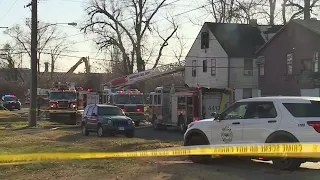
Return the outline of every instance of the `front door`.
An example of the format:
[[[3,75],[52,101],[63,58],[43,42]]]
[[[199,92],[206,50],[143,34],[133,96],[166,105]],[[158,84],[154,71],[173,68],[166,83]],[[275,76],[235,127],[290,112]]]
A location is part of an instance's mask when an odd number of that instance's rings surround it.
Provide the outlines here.
[[[243,141],[243,126],[245,114],[247,109],[248,103],[235,103],[219,115],[218,120],[213,121],[211,137],[213,145],[214,144],[233,144],[242,143]]]

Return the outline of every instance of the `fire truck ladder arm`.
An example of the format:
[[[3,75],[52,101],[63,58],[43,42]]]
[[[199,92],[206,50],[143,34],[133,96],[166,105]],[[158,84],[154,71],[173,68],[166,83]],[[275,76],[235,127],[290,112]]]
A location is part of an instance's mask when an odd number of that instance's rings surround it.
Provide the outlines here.
[[[102,86],[106,86],[114,88],[122,88],[136,83],[141,82],[152,79],[167,75],[174,74],[174,73],[181,72],[185,70],[185,61],[181,61],[183,62],[176,63],[172,63],[156,67],[156,68],[135,73],[125,76],[119,78],[115,78]]]
[[[73,73],[80,64],[85,63],[86,73],[90,73],[89,57],[84,57],[80,58],[78,62],[73,66],[72,66],[66,74],[68,75],[69,74]]]

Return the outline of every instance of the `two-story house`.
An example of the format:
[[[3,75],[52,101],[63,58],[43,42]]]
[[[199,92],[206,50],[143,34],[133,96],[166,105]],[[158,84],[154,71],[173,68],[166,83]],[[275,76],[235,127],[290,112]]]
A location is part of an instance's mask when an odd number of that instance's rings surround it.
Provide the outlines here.
[[[226,88],[235,89],[235,100],[257,96],[258,96],[258,69],[255,62],[255,52],[279,29],[270,28],[270,26],[258,26],[257,21],[253,20],[250,24],[220,23],[205,22],[197,37],[189,51],[186,57],[185,82],[189,87],[193,87]]]
[[[276,35],[256,52],[258,59],[257,63],[259,68],[259,87],[262,96],[278,95],[303,96],[319,96],[320,94],[319,88],[320,82],[319,70],[320,36],[320,21],[313,19],[309,20],[292,20],[285,25]]]

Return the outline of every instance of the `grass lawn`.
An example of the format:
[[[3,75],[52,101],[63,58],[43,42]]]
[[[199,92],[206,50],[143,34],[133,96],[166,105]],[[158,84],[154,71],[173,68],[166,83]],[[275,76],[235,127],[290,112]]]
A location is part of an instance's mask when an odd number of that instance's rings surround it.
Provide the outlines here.
[[[281,172],[273,169],[269,164],[263,163],[256,163],[244,161],[237,161],[233,162],[220,159],[215,160],[212,164],[206,165],[194,164],[186,161],[184,157],[145,157],[143,158],[121,158],[99,159],[73,160],[49,161],[41,161],[27,163],[7,164],[0,164],[0,179],[7,180],[42,180],[46,179],[53,180],[86,180],[91,179],[114,180],[208,180],[216,179],[227,180],[253,180],[260,179],[263,175],[263,179],[304,180],[318,180],[320,177],[319,172],[320,164],[308,164],[304,166],[311,169],[305,169],[292,172]],[[182,142],[166,142],[158,140],[148,140],[140,138],[110,137],[100,138],[93,134],[89,136],[81,136],[80,129],[74,128],[73,129],[53,128],[61,125],[50,123],[46,121],[39,121],[37,127],[33,128],[23,128],[27,126],[27,121],[26,117],[20,117],[9,112],[0,113],[0,154],[51,152],[105,152],[128,151],[154,149],[166,147],[179,146]],[[157,133],[160,137],[164,132],[150,132]]]
[[[46,127],[53,127],[56,125],[45,121],[39,121],[37,128],[22,128],[27,126],[27,119],[19,117],[15,114],[8,112],[0,112],[0,127],[2,127],[0,131],[0,154],[25,153],[50,152],[105,152],[130,151],[152,149],[176,146],[179,144],[172,142],[163,142],[155,140],[148,140],[136,138],[116,137],[110,137],[100,138],[94,135],[86,137],[81,135],[80,129],[69,129],[43,128]],[[10,164],[0,164],[0,179],[54,179],[68,177],[72,179],[78,179],[90,177],[96,177],[113,178],[123,174],[128,174],[128,171],[134,172],[141,168],[148,169],[153,162],[146,159],[126,158],[115,158],[111,159],[100,159],[78,160],[50,161]]]

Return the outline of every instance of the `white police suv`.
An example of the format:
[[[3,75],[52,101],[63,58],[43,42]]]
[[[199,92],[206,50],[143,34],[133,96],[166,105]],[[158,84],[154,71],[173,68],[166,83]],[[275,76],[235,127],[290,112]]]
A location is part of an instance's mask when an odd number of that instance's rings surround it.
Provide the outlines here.
[[[221,144],[227,143],[234,144],[259,143],[275,143],[314,142],[320,142],[320,98],[316,97],[294,97],[279,96],[275,97],[259,97],[240,100],[233,104],[220,114],[215,114],[213,119],[206,119],[189,124],[188,128],[184,136],[184,146],[198,145]],[[273,158],[272,161],[274,166],[279,169],[286,170],[292,170],[298,168],[302,163],[307,161],[307,159],[289,158]],[[211,156],[190,156],[189,158],[196,163],[204,163],[210,160]]]

